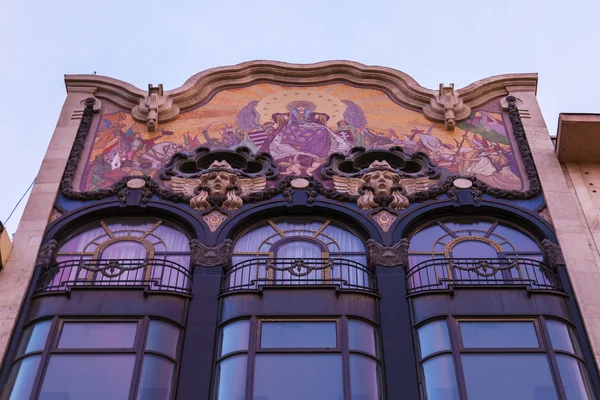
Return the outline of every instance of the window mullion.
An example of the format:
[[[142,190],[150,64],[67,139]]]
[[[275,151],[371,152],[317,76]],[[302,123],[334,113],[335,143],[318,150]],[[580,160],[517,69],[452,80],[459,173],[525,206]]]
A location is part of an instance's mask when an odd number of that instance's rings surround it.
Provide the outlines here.
[[[144,348],[149,326],[149,317],[145,316],[138,324],[138,329],[135,340],[134,344],[134,348],[136,353],[136,359],[133,370],[132,379],[130,387],[129,399],[134,400],[136,397],[139,384],[141,376],[141,367],[143,362]]]
[[[348,328],[348,321],[347,317],[343,317],[338,320],[338,336],[337,334],[338,346],[337,346],[342,352],[342,373],[343,383],[344,399],[351,399],[351,388],[350,363],[349,351],[348,334],[347,336]]]
[[[246,399],[253,399],[254,376],[256,352],[257,348],[259,348],[260,333],[261,325],[259,320],[254,316],[250,321],[250,333],[248,349],[247,354],[247,369],[246,392]]]
[[[455,372],[457,382],[456,383],[458,388],[460,399],[467,400],[466,385],[463,370],[461,357],[462,341],[460,338],[460,332],[457,319],[456,321],[452,316],[449,316],[448,323],[452,355],[454,360]]]
[[[540,332],[543,345],[547,348],[546,353],[550,363],[550,367],[554,382],[557,388],[560,399],[567,400],[567,397],[562,380],[560,375],[555,353],[552,344],[547,327],[545,318],[542,317],[543,321],[537,321]]]
[[[42,355],[36,376],[31,394],[31,400],[37,399],[41,390],[42,383],[43,379],[49,360],[52,349],[58,341],[58,329],[60,322],[59,318],[55,316],[52,320],[45,346]]]

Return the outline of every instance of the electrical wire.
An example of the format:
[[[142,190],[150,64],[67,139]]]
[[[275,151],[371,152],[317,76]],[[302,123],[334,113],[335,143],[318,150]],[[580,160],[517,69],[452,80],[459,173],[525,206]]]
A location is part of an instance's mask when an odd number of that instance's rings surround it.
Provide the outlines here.
[[[13,214],[21,202],[25,197],[27,194],[31,189],[35,182],[35,178],[21,197],[3,224],[5,226],[10,219]]]

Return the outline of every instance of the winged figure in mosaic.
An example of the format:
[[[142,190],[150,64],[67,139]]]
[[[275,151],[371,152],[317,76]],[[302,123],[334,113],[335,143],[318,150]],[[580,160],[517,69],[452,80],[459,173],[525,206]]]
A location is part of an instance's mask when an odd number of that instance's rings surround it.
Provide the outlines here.
[[[230,210],[235,210],[241,208],[243,204],[242,195],[258,192],[264,190],[266,186],[266,176],[261,176],[250,178],[240,178],[236,172],[227,161],[222,160],[218,160],[213,162],[207,170],[201,175],[195,178],[188,178],[175,176],[171,177],[171,189],[192,197],[189,204],[194,210],[203,210],[219,204],[224,208]]]
[[[364,210],[368,210],[382,205],[382,203],[387,203],[387,207],[395,209],[404,209],[408,207],[409,201],[406,195],[421,191],[427,190],[430,182],[428,176],[413,178],[403,178],[399,172],[390,166],[389,162],[376,160],[369,165],[360,178],[337,176],[333,175],[333,180],[334,188],[338,191],[347,193],[353,195],[360,195],[357,201],[358,206]],[[384,202],[377,200],[385,198]]]

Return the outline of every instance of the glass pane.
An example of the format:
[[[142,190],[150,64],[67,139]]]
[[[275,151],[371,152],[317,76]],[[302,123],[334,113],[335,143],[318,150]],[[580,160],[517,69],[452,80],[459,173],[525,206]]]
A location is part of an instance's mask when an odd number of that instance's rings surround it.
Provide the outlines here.
[[[235,351],[246,350],[248,349],[249,338],[250,334],[250,320],[239,320],[226,325],[222,330],[220,355],[222,356]]]
[[[377,355],[376,348],[376,330],[372,325],[366,322],[358,320],[351,320],[348,321],[349,335],[349,348],[352,350],[358,350],[366,352],[375,356]]]
[[[469,240],[456,244],[452,249],[452,258],[498,258],[497,252],[495,248],[489,244],[481,241],[473,240]]]
[[[52,355],[45,373],[39,400],[48,400],[65,399],[72,400],[89,400],[128,399],[135,359],[135,355],[93,355],[87,354],[85,355]]]
[[[94,322],[90,323],[76,322],[68,322],[63,325],[62,331],[58,345],[59,348],[132,348],[134,344],[135,336],[137,328],[137,322]]]
[[[467,392],[469,400],[547,400],[558,399],[546,354],[462,354],[462,362]]]
[[[137,397],[138,400],[169,400],[170,396],[173,375],[174,363],[162,357],[150,354],[145,354],[143,361],[141,375]]]
[[[494,234],[498,235],[509,241],[512,245],[518,251],[528,251],[539,252],[540,250],[539,246],[530,238],[526,235],[514,229],[499,224],[494,230]]]
[[[452,356],[448,354],[444,354],[430,359],[422,363],[424,375],[426,395],[428,400],[458,400],[458,392],[455,371]]]
[[[457,222],[444,222],[443,224],[449,229],[453,231],[466,231],[468,235],[476,236],[477,233],[483,232],[487,232],[492,225],[492,222],[485,222],[475,218],[473,219],[462,219]],[[467,232],[471,231],[471,233]]]
[[[83,232],[79,233],[72,237],[66,242],[62,244],[58,251],[59,252],[81,252],[89,249],[86,249],[87,245],[92,241],[101,237],[109,238],[108,236],[102,227],[96,222],[90,225],[93,226],[88,225]],[[97,240],[97,242],[101,242],[104,240]]]
[[[583,377],[585,373],[581,363],[575,358],[565,355],[557,354],[556,357],[563,385],[567,396],[567,400],[577,400],[590,399],[591,397],[586,388]]]
[[[341,248],[341,252],[357,252],[366,253],[364,244],[360,238],[350,231],[336,226],[328,225],[322,232],[318,239],[324,242],[334,241],[337,246],[335,245],[329,248]]]
[[[7,394],[10,393],[10,397],[3,397],[3,399],[16,400],[25,399],[29,399],[32,391],[32,387],[37,373],[41,355],[34,355],[23,359],[16,363],[13,367],[7,383]]]
[[[336,348],[336,323],[332,321],[330,322],[262,322],[261,347],[266,348]]]
[[[101,255],[101,259],[133,260],[136,259],[146,259],[148,256],[148,250],[146,246],[138,242],[129,240],[121,240],[123,241],[118,241],[107,246],[103,251]]]
[[[176,355],[180,329],[175,326],[167,322],[156,320],[150,320],[148,336],[146,342],[146,349],[161,352],[175,358]]]
[[[275,256],[279,258],[290,258],[294,259],[315,258],[322,258],[322,251],[320,247],[315,243],[304,240],[299,240],[290,242],[284,244],[279,247]]]
[[[409,251],[412,252],[431,252],[434,243],[440,238],[448,234],[444,229],[439,226],[440,225],[435,224],[418,232],[411,238],[410,242]]]
[[[271,225],[267,225],[257,228],[256,228],[251,231],[246,233],[242,236],[236,240],[234,247],[234,252],[247,252],[268,251],[269,245],[265,245],[264,241],[270,236],[277,233]],[[261,244],[264,246],[261,249]]]
[[[27,328],[24,332],[18,349],[17,356],[18,357],[26,353],[43,350],[44,347],[47,340],[49,330],[51,324],[51,320],[45,320]]]
[[[486,321],[479,322],[459,322],[464,348],[539,348],[539,343],[536,334],[535,324],[531,321],[498,322]]]
[[[451,349],[447,324],[446,320],[438,320],[429,323],[417,329],[419,339],[421,358],[425,357],[436,352],[447,350]]]
[[[171,252],[178,251],[190,251],[190,239],[182,232],[175,228],[168,226],[163,223],[152,231],[153,235],[160,238],[165,245],[167,251]],[[155,240],[151,241],[155,243]]]
[[[342,375],[342,368],[341,355],[335,354],[258,354],[255,361],[254,400],[272,399],[299,400],[335,400],[343,398]]]
[[[368,357],[356,354],[352,354],[350,357],[350,375],[352,399],[369,400],[376,400],[380,399],[379,392],[379,374],[378,365],[376,361]]]
[[[226,359],[220,362],[217,367],[216,388],[215,400],[241,400],[245,399],[246,382],[247,378],[246,370],[247,364],[247,355],[238,355]]]
[[[575,353],[573,345],[568,326],[561,322],[553,320],[547,320],[547,325],[549,332],[551,338],[552,346],[555,350],[561,350],[566,351],[571,353]]]

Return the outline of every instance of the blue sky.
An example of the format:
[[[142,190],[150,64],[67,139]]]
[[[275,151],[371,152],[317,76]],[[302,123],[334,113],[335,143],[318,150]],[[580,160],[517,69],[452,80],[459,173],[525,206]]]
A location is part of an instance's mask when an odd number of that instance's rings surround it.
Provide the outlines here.
[[[520,72],[539,72],[538,98],[551,133],[555,133],[559,112],[600,112],[596,91],[600,84],[600,64],[596,43],[600,37],[600,0],[563,2],[529,0],[493,2],[479,1],[409,1],[304,0],[295,2],[270,0],[240,1],[168,1],[106,0],[94,2],[67,0],[4,1],[0,3],[0,75],[4,79],[0,105],[2,124],[0,135],[0,220],[4,221],[18,200],[37,174],[65,97],[63,74],[96,73],[123,80],[141,88],[160,83],[167,89],[178,87],[193,74],[208,68],[259,59],[304,63],[341,59],[394,68],[407,73],[425,87],[436,88],[440,82],[453,83],[459,88],[479,79],[498,74]],[[14,234],[25,200],[6,226]]]

